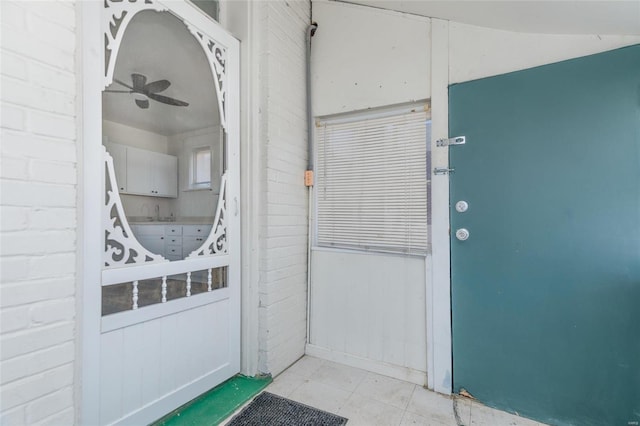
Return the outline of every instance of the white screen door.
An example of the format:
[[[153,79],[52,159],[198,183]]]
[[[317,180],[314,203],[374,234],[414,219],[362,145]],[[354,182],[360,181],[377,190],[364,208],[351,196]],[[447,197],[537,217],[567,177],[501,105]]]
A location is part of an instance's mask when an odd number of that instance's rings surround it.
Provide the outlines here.
[[[137,2],[108,0],[100,3],[101,32],[104,52],[101,105],[93,105],[93,111],[101,111],[102,140],[85,140],[86,158],[100,158],[99,164],[84,164],[102,171],[98,174],[87,173],[85,195],[94,190],[101,194],[98,206],[85,204],[88,240],[99,234],[99,240],[85,245],[85,249],[100,251],[100,283],[86,282],[87,303],[100,313],[85,311],[84,368],[92,368],[83,379],[83,422],[95,424],[148,424],[240,372],[240,340],[239,109],[239,42],[188,2],[146,0]],[[199,185],[193,185],[194,167],[199,167]],[[198,153],[208,151],[207,165]],[[99,212],[99,218],[92,217],[91,212]]]

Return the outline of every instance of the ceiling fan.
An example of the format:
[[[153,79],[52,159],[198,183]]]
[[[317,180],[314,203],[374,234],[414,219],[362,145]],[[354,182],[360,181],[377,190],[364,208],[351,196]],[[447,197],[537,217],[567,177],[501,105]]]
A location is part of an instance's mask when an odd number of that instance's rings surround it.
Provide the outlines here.
[[[116,93],[128,93],[134,95],[136,105],[140,108],[145,109],[149,108],[149,99],[152,99],[161,103],[174,106],[188,106],[189,103],[159,94],[158,93],[167,89],[172,84],[167,80],[160,80],[149,83],[147,83],[147,76],[140,74],[134,72],[131,76],[132,80],[132,85],[127,84],[119,80],[114,78],[115,82],[129,89],[130,90],[105,90],[105,92]]]

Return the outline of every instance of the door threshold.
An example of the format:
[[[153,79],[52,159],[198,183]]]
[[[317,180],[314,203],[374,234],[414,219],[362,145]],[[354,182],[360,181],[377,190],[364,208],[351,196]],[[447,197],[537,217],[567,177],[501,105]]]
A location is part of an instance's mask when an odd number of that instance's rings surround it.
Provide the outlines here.
[[[237,375],[224,382],[170,413],[152,424],[154,426],[191,426],[218,425],[240,407],[264,389],[272,382],[272,378],[268,376],[262,377],[249,377],[241,375]]]

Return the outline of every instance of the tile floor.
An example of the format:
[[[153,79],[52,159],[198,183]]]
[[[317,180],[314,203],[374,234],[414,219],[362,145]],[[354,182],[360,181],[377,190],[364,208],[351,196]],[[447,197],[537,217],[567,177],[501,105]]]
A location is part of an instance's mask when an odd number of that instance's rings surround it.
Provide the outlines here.
[[[489,408],[474,401],[459,397],[453,398],[440,395],[413,384],[340,364],[306,356],[277,377],[265,390],[272,393],[348,418],[348,426],[386,426],[403,425],[442,426],[538,426],[543,424],[531,420]]]

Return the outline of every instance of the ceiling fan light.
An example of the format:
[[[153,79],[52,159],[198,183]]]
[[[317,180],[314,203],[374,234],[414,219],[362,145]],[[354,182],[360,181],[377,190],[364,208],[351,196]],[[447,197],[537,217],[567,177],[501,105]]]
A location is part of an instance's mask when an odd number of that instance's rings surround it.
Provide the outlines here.
[[[148,99],[147,95],[146,95],[143,93],[135,92],[137,93],[133,93],[134,98],[137,100],[143,101],[147,101]]]

